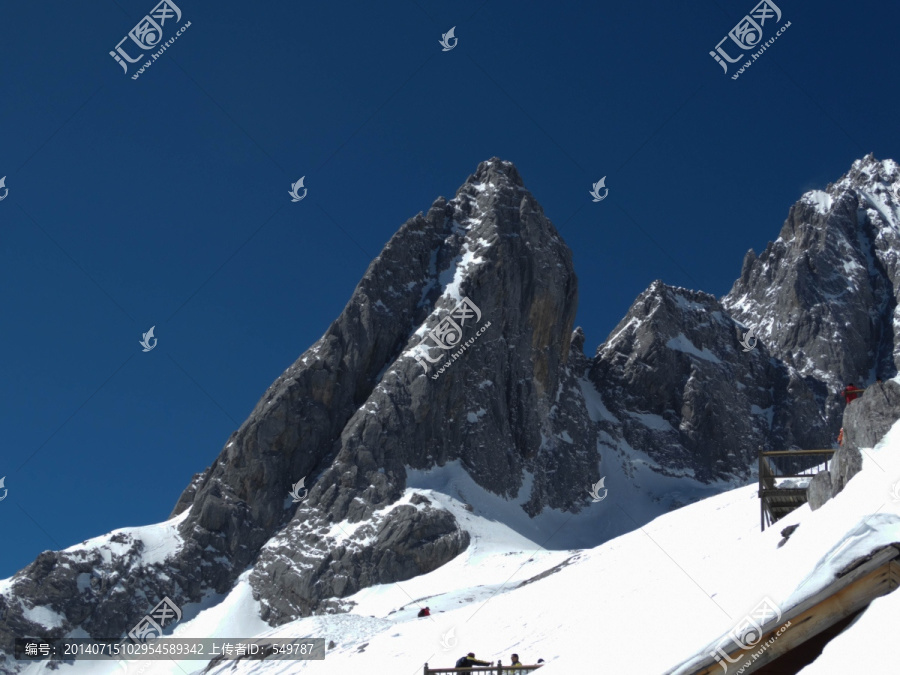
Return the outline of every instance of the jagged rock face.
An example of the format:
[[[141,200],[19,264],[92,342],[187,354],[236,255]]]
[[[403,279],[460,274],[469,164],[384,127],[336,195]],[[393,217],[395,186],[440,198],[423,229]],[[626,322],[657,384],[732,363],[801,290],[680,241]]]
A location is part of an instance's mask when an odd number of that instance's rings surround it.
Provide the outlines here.
[[[749,476],[759,449],[783,449],[791,447],[816,447],[830,436],[817,399],[817,383],[772,359],[762,344],[746,352],[739,341],[746,331],[736,324],[713,296],[655,282],[636,301],[596,354],[589,378],[603,394],[605,404],[621,423],[621,434],[630,446],[643,450],[660,465],[660,473],[697,477],[700,481],[745,479]]]
[[[307,501],[297,512],[289,526],[262,550],[251,579],[263,601],[264,617],[275,623],[314,609],[320,599],[352,594],[367,585],[404,579],[433,569],[456,555],[467,543],[447,514],[429,508],[391,507],[405,488],[406,468],[426,469],[458,459],[478,484],[496,494],[514,498],[525,481],[526,472],[534,478],[527,510],[534,515],[547,506],[573,511],[587,500],[571,486],[584,484],[584,476],[598,477],[595,434],[567,361],[577,299],[576,280],[569,252],[510,164],[495,160],[482,165],[451,201],[438,200],[426,214],[404,224],[382,255],[414,260],[405,277],[384,281],[385,273],[371,268],[347,309],[361,304],[387,324],[406,327],[390,358],[381,363],[382,374],[335,438],[333,463],[316,479]],[[425,370],[415,357],[422,354],[421,340],[459,306],[461,298],[469,298],[482,317],[461,326],[467,349],[453,362],[449,353]],[[376,544],[333,550],[328,536],[319,535],[322,522],[366,523],[351,538]],[[395,533],[408,531],[427,547],[406,554]],[[316,575],[288,574],[289,569],[317,567]],[[436,359],[443,349],[425,350],[427,357]],[[413,283],[413,293],[398,292]]]
[[[61,551],[45,551],[32,563],[13,577],[9,586],[11,596],[0,596],[0,672],[16,672],[4,669],[4,651],[11,652],[14,637],[37,636],[61,637],[77,627],[91,635],[109,638],[123,635],[162,598],[177,588],[180,595],[201,594],[200,584],[192,586],[179,569],[166,563],[161,551],[174,549],[180,543],[175,520],[146,528],[154,530],[155,535],[150,545],[135,534],[142,528],[127,528]],[[181,561],[186,565],[193,559],[199,565],[200,559],[186,552]],[[210,586],[217,581],[211,573],[209,580]],[[150,550],[156,544],[157,551]]]
[[[861,449],[874,447],[900,417],[900,386],[892,381],[882,383],[870,385],[862,396],[846,406],[843,419],[844,437],[844,445],[835,453],[832,466],[830,470],[833,496],[841,492],[852,477],[862,469]]]
[[[868,386],[863,395],[848,405],[844,411],[843,425],[845,436],[845,447],[857,449],[874,447],[883,437],[900,417],[900,386],[893,380]]]
[[[39,604],[65,615],[73,626],[80,625],[91,634],[108,636],[120,634],[117,617],[135,612],[145,613],[151,608],[134,600],[129,594],[115,592],[125,587],[140,588],[152,594],[163,589],[158,579],[143,579],[131,564],[143,546],[126,536],[114,535],[110,541],[123,549],[113,565],[107,565],[99,549],[88,552],[78,551],[73,553],[45,551],[20,573],[21,580],[16,587],[16,596],[40,600]],[[11,611],[3,627],[17,636],[42,635],[46,632],[41,624],[30,621],[21,612]],[[102,596],[109,596],[102,614],[92,611],[93,601]]]
[[[870,385],[862,396],[846,406],[843,417],[844,443],[835,453],[829,471],[822,472],[813,479],[807,492],[810,505],[813,510],[817,509],[829,499],[843,490],[847,484],[862,468],[862,457],[861,448],[873,448],[883,437],[900,417],[900,386],[894,380]]]
[[[805,375],[812,375],[829,386],[828,416],[837,420],[843,407],[837,392],[847,382],[862,384],[873,381],[878,373],[885,379],[897,373],[899,345],[895,339],[897,298],[900,291],[900,168],[891,160],[879,162],[870,155],[853,163],[851,171],[824,191],[811,191],[792,207],[778,239],[770,243],[758,258],[752,250],[747,254],[740,277],[722,303],[733,317],[753,328],[770,352]]]

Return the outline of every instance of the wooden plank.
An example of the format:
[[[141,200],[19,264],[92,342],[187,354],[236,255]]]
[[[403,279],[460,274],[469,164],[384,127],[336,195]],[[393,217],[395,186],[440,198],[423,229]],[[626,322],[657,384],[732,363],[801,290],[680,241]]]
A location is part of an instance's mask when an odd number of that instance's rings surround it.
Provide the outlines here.
[[[758,460],[758,474],[759,478],[758,495],[760,499],[760,503],[761,531],[764,531],[767,523],[766,520],[766,512],[765,501],[763,498],[763,468],[764,459],[762,454],[760,453]]]
[[[802,449],[800,450],[772,451],[764,451],[760,454],[765,457],[774,456],[799,456],[821,454],[832,454],[837,450],[833,449]]]
[[[814,477],[818,472],[814,473],[808,473],[790,474],[786,474],[780,473],[776,475],[772,476],[777,479],[786,478],[799,478]]]
[[[525,665],[515,668],[508,666],[477,666],[461,668],[437,668],[433,669],[429,668],[427,662],[425,665],[424,675],[430,675],[436,673],[476,673],[480,672],[493,674],[504,673],[516,673],[531,672],[540,669],[545,664],[535,665]]]
[[[898,558],[896,558],[889,563],[890,580],[889,581],[891,591],[893,591],[900,587],[900,563]]]

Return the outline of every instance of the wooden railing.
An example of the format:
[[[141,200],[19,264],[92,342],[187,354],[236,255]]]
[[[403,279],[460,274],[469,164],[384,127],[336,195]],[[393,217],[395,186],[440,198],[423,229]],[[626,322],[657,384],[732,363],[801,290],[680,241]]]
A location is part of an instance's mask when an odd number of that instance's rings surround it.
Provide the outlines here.
[[[424,675],[429,675],[437,673],[485,673],[498,675],[502,674],[530,673],[540,668],[545,664],[529,665],[523,665],[512,667],[507,665],[503,666],[479,666],[456,668],[429,668],[427,662],[424,666]]]
[[[776,486],[776,479],[789,478],[811,478],[817,473],[808,468],[801,473],[786,474],[778,472],[778,468],[769,462],[768,458],[790,458],[819,455],[824,457],[824,470],[828,470],[828,461],[836,450],[833,449],[815,450],[761,451],[759,455],[759,494],[761,510],[761,529],[763,530],[791,511],[806,503],[807,499],[806,488],[780,488]],[[813,468],[818,469],[819,465]]]

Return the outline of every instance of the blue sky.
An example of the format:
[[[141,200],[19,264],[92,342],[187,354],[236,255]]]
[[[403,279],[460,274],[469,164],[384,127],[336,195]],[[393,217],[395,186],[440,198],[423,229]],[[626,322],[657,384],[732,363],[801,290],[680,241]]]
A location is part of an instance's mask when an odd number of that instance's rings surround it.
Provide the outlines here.
[[[400,225],[442,195],[449,197],[484,158],[512,160],[573,251],[580,284],[579,322],[591,353],[653,279],[724,295],[739,274],[743,254],[776,237],[790,206],[805,190],[824,187],[867,152],[900,160],[897,130],[896,37],[900,6],[868,0],[854,4],[779,2],[782,24],[792,25],[737,81],[724,74],[708,53],[756,3],[750,1],[521,3],[501,0],[443,3],[424,0],[385,3],[178,2],[183,19],[163,27],[166,40],[190,20],[191,26],[135,81],[108,54],[156,2],[152,0],[5,4],[0,23],[0,171],[10,192],[0,204],[0,418],[4,426],[0,465],[8,493],[0,503],[0,579],[17,571],[44,550],[66,547],[116,528],[163,521],[193,474],[207,467],[271,382],[323,333],[342,308],[369,263]],[[593,204],[587,192],[605,175],[608,199]],[[287,190],[303,175],[308,196],[292,204]],[[145,354],[137,342],[154,325],[158,347]],[[438,40],[454,25],[458,44],[444,53]]]

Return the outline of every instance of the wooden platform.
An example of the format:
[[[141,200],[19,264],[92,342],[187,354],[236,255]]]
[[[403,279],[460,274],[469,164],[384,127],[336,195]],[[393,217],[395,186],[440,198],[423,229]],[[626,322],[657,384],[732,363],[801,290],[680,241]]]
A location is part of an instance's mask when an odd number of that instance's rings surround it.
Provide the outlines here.
[[[816,474],[810,470],[799,473],[783,473],[778,470],[773,460],[780,458],[787,459],[820,456],[824,458],[824,470],[828,470],[828,462],[836,451],[832,449],[813,450],[761,451],[759,455],[759,488],[758,493],[760,500],[762,531],[789,513],[807,502],[807,488],[778,488],[775,480],[785,478],[811,478]]]

